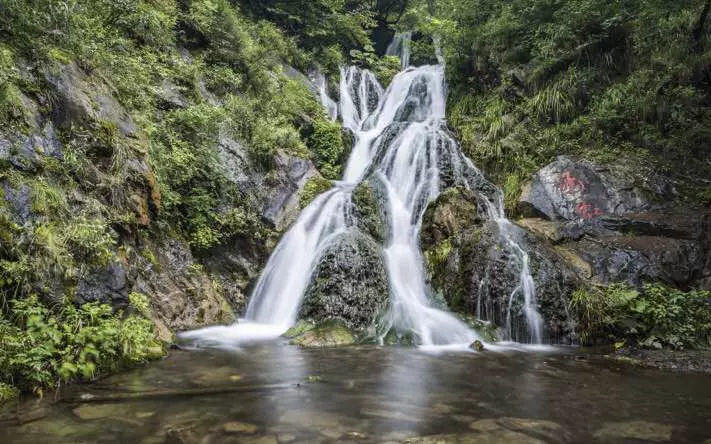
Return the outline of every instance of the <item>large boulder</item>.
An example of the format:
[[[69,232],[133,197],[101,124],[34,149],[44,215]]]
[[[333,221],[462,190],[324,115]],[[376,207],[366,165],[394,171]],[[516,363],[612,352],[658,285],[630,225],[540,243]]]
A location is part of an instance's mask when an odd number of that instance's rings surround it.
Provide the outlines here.
[[[608,215],[621,215],[646,211],[656,207],[651,198],[655,194],[662,196],[668,196],[674,193],[670,183],[654,173],[641,178],[639,171],[631,172],[620,166],[610,167],[568,156],[561,156],[535,174],[530,184],[524,187],[519,206],[524,215],[546,218],[550,220],[589,221]]]
[[[708,286],[711,273],[708,266],[711,244],[709,240],[710,212],[694,210],[679,205],[675,200],[670,181],[660,175],[622,164],[609,167],[582,159],[562,156],[535,174],[530,184],[524,187],[518,209],[528,218],[521,221],[521,225],[556,245],[556,249],[587,278],[603,284],[622,282],[637,286],[646,281],[660,281],[677,287]]]
[[[94,268],[80,278],[76,290],[75,300],[79,304],[97,302],[110,305],[116,308],[123,308],[129,304],[126,271],[122,263],[115,262],[103,267]]]
[[[362,331],[371,326],[387,302],[389,291],[388,280],[381,247],[372,238],[357,231],[351,231],[334,240],[332,244],[327,248],[315,270],[300,311],[300,318],[313,320],[320,323],[326,321],[338,321],[350,329]]]
[[[557,253],[522,229],[506,222],[487,220],[479,215],[476,198],[469,190],[454,188],[445,192],[428,206],[423,218],[421,240],[429,282],[434,291],[445,300],[452,310],[477,315],[499,326],[506,326],[510,306],[512,339],[523,341],[529,340],[528,328],[524,319],[522,294],[517,289],[521,281],[522,262],[520,252],[507,239],[512,241],[527,253],[530,264],[529,268],[536,285],[537,309],[544,319],[544,334],[549,339],[559,341],[571,340],[572,326],[567,314],[567,307],[570,295],[578,287],[578,279],[576,274]],[[506,230],[506,237],[502,236],[502,230]]]

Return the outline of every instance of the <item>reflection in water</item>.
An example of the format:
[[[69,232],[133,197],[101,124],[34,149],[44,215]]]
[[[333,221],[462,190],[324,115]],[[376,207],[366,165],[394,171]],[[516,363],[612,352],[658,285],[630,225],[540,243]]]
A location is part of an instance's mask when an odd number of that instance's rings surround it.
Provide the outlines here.
[[[578,360],[567,351],[522,352],[511,349],[500,352],[468,353],[373,346],[304,350],[277,342],[235,350],[202,350],[174,353],[167,359],[138,370],[108,378],[93,385],[71,387],[66,396],[77,401],[52,404],[49,398],[38,404],[32,400],[22,405],[20,410],[5,409],[0,434],[1,443],[141,442],[146,443],[183,442],[190,443],[259,442],[333,442],[358,439],[366,442],[401,441],[411,438],[447,434],[445,442],[452,442],[452,434],[467,442],[530,442],[533,438],[549,442],[603,442],[612,436],[628,436],[616,442],[634,441],[634,434],[646,429],[675,443],[699,443],[711,437],[711,389],[707,377],[647,371],[593,358]],[[91,403],[78,397],[87,394],[95,396]]]

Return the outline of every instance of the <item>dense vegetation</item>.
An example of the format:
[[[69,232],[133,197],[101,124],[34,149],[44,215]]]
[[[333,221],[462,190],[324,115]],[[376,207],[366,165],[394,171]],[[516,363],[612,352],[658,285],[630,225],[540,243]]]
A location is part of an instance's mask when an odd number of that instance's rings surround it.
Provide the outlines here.
[[[711,49],[708,24],[709,2],[702,0],[663,1],[551,0],[429,0],[416,3],[402,25],[408,27],[415,23],[427,34],[439,34],[448,66],[448,79],[451,87],[449,121],[460,137],[464,151],[506,188],[508,208],[512,209],[521,183],[558,154],[580,154],[593,159],[628,162],[670,174],[684,198],[691,204],[703,205],[711,202],[708,179],[711,175]]]

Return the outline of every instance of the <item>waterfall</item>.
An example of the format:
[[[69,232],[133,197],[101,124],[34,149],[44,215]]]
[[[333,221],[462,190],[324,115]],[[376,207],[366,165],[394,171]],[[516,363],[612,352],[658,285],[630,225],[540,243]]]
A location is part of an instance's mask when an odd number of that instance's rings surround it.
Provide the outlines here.
[[[331,121],[334,122],[338,119],[338,104],[328,95],[327,88],[327,82],[325,77],[321,71],[317,70],[310,76],[313,83],[319,91],[319,98],[327,113]]]
[[[391,56],[396,56],[400,57],[402,69],[407,69],[410,65],[410,53],[412,36],[412,32],[404,32],[396,34],[393,40],[388,47],[386,51],[386,55]]]
[[[513,252],[521,271],[519,287],[510,296],[510,302],[519,293],[524,294],[524,312],[534,341],[541,342],[541,320],[536,310],[535,285],[530,274],[528,255],[513,239],[511,224],[504,216],[500,190],[490,183],[460,151],[457,143],[445,127],[446,91],[443,65],[409,68],[397,74],[386,92],[370,71],[354,67],[341,69],[339,114],[344,127],[354,135],[354,145],[342,180],[308,206],[281,240],[270,258],[251,295],[245,319],[229,327],[215,327],[187,333],[182,336],[224,342],[277,337],[296,322],[298,311],[315,269],[324,251],[343,233],[355,227],[352,212],[351,193],[358,184],[369,177],[376,177],[382,185],[387,199],[381,203],[388,217],[388,236],[384,248],[384,256],[390,283],[390,305],[383,317],[386,327],[411,332],[421,345],[470,344],[478,335],[455,316],[434,306],[426,282],[419,236],[422,218],[427,205],[449,186],[458,185],[471,189],[488,209],[488,217],[497,223],[503,241]],[[398,35],[388,51],[401,56],[404,68],[409,64],[409,33]],[[323,104],[330,113],[334,102],[327,96],[325,78],[320,88]],[[510,304],[506,327],[511,337]]]

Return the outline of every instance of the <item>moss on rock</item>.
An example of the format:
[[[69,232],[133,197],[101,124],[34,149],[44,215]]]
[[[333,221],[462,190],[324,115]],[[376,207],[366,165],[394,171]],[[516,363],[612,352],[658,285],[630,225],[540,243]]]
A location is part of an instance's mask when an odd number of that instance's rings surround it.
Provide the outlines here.
[[[336,347],[340,346],[351,345],[355,343],[355,337],[341,322],[327,322],[320,325],[302,332],[292,339],[289,343],[305,348],[315,348]]]
[[[310,321],[306,320],[299,320],[297,324],[288,329],[282,336],[289,339],[293,339],[297,337],[315,329],[316,328],[316,324]]]
[[[321,194],[329,190],[333,185],[331,181],[320,176],[314,176],[307,181],[301,193],[299,202],[302,209],[306,208],[309,205]]]
[[[300,319],[312,319],[318,322],[337,320],[350,329],[362,331],[374,324],[376,318],[385,304],[389,293],[389,286],[381,248],[373,239],[359,232],[349,232],[336,239],[330,247],[326,249],[314,273],[312,281],[306,292],[306,296],[300,311]]]
[[[385,241],[386,233],[386,227],[384,214],[379,205],[377,191],[371,180],[363,182],[354,189],[352,195],[352,201],[355,207],[354,213],[357,219],[357,224],[361,231],[368,234],[374,238],[377,242],[382,243]]]

